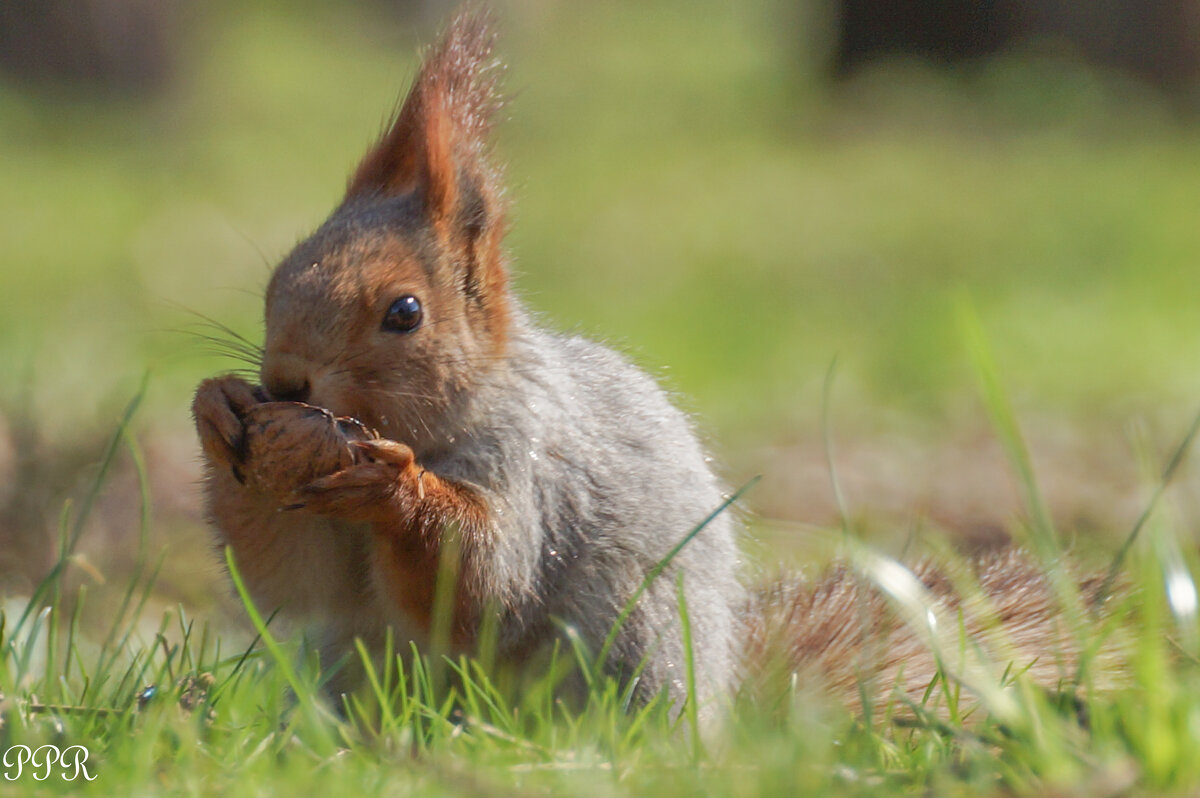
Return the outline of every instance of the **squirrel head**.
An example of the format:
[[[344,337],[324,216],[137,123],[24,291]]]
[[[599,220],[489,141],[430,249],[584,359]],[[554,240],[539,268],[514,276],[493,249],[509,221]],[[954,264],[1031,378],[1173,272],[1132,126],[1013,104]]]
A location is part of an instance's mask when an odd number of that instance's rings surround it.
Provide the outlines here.
[[[368,151],[351,178],[342,203],[316,233],[298,245],[274,272],[266,294],[266,343],[261,377],[272,398],[303,400],[361,420],[418,448],[434,444],[445,423],[487,373],[503,361],[510,315],[504,248],[505,214],[499,170],[488,158],[488,134],[500,103],[496,89],[500,65],[492,56],[494,38],[487,18],[478,12],[456,16],[439,43],[426,54],[411,90],[378,142]]]

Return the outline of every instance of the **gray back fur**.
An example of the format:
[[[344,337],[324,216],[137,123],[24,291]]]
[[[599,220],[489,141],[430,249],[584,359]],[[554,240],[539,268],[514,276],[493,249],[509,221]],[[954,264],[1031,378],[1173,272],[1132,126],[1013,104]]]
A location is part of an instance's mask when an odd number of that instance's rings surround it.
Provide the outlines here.
[[[436,473],[480,485],[487,496],[496,523],[484,553],[500,613],[500,654],[514,660],[552,639],[556,622],[573,627],[595,656],[624,605],[656,563],[723,501],[722,490],[689,423],[652,378],[609,349],[582,338],[562,336],[538,329],[518,310],[510,340],[509,363],[475,393],[463,432],[471,439],[425,455],[425,465]],[[735,611],[743,602],[733,516],[723,512],[690,542],[644,594],[617,637],[607,662],[609,671],[627,677],[643,666],[634,694],[644,700],[665,687],[677,702],[685,695],[685,662],[676,597],[678,574],[683,574],[701,700],[725,689],[735,672]]]

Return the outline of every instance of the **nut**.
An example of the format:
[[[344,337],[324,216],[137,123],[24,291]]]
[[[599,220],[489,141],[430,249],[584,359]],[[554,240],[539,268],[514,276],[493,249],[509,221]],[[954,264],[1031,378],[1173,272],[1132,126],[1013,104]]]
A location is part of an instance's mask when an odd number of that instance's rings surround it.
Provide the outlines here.
[[[279,496],[287,496],[305,484],[359,462],[361,458],[349,442],[377,438],[376,434],[356,419],[336,416],[326,409],[299,402],[265,402],[249,409],[243,416],[244,434],[242,445],[242,473],[249,487]]]

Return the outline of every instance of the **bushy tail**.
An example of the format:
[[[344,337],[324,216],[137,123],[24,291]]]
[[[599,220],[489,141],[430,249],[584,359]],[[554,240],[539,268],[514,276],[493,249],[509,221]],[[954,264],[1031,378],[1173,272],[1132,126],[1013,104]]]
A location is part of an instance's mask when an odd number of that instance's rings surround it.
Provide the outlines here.
[[[882,717],[889,708],[892,715],[911,715],[917,706],[938,712],[944,691],[928,689],[941,673],[956,682],[971,665],[987,664],[986,673],[975,667],[963,684],[971,693],[973,679],[990,679],[993,690],[1022,674],[1036,685],[1053,690],[1069,689],[1078,680],[1082,646],[1074,624],[1088,619],[1096,609],[1101,577],[1071,578],[1078,596],[1079,618],[1063,610],[1062,601],[1043,569],[1020,550],[1009,549],[982,555],[945,569],[926,561],[911,569],[910,580],[921,596],[923,611],[918,618],[884,594],[879,585],[844,565],[833,567],[813,582],[802,578],[781,580],[752,593],[745,615],[747,644],[743,688],[760,701],[770,698],[762,692],[781,689],[793,675],[804,686],[814,686],[855,711]],[[1105,652],[1091,662],[1093,669],[1104,668]]]

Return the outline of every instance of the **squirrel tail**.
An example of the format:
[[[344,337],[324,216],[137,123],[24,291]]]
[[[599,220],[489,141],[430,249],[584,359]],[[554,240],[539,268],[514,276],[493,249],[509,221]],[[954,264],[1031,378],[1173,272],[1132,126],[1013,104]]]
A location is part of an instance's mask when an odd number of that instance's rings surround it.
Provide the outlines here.
[[[745,670],[742,691],[758,701],[770,700],[770,692],[792,683],[815,687],[853,710],[876,717],[912,715],[918,707],[937,712],[944,692],[929,689],[940,674],[958,680],[971,665],[988,664],[985,674],[974,668],[973,677],[989,679],[998,689],[1001,679],[1023,674],[1038,686],[1055,691],[1070,687],[1078,677],[1082,652],[1079,638],[1050,578],[1027,554],[1012,548],[980,555],[960,567],[947,569],[923,561],[906,574],[921,596],[920,618],[908,617],[867,578],[843,564],[832,568],[815,580],[787,577],[751,593],[745,613]],[[1081,612],[1090,613],[1097,607],[1102,577],[1071,577]],[[964,652],[976,652],[973,663],[964,663]],[[1097,657],[1110,657],[1111,651],[1102,649]],[[941,626],[941,636],[929,634]]]

